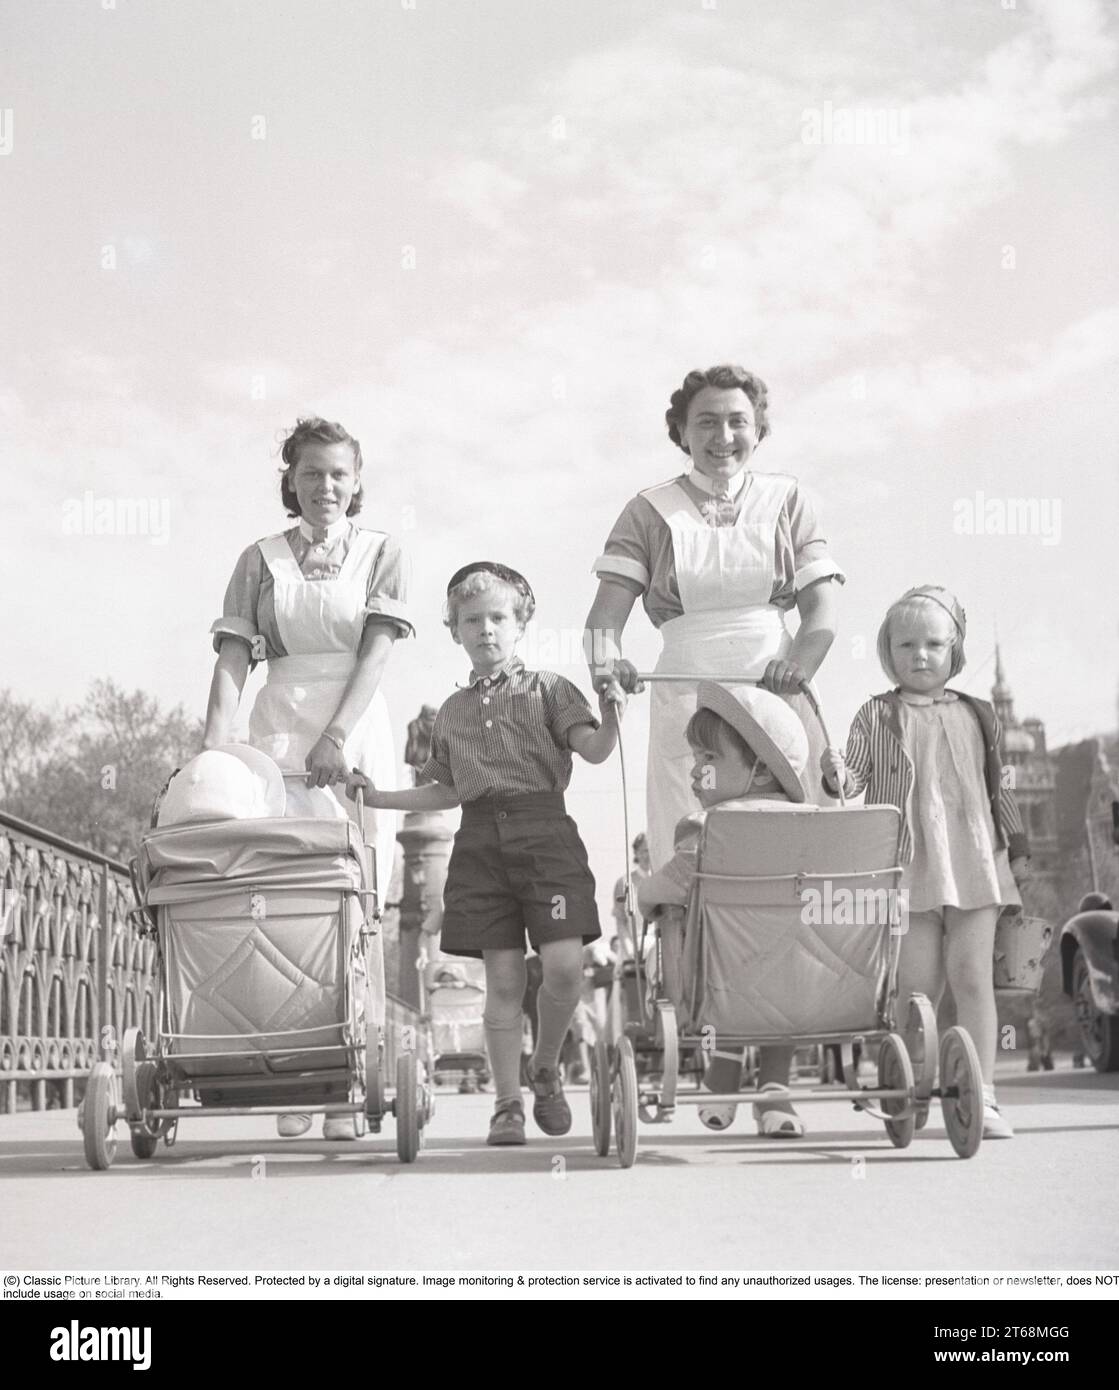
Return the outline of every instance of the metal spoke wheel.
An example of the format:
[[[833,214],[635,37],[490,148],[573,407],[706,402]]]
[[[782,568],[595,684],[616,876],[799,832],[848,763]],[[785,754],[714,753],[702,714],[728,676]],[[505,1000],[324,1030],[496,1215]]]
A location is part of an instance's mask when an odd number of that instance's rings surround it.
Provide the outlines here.
[[[609,1054],[604,1039],[598,1038],[595,1042],[590,1061],[590,1075],[589,1094],[594,1145],[596,1154],[601,1157],[607,1156],[610,1150],[612,1107]]]
[[[908,1147],[914,1137],[915,1121],[912,1105],[914,1094],[914,1074],[906,1044],[900,1035],[892,1032],[884,1038],[880,1046],[878,1062],[878,1082],[880,1088],[907,1091],[906,1099],[882,1098],[879,1103],[881,1109],[888,1117],[885,1122],[886,1131],[894,1146],[900,1148]],[[900,1118],[900,1113],[907,1110],[908,1114]]]
[[[102,1061],[95,1064],[88,1080],[81,1110],[81,1120],[85,1158],[89,1167],[96,1171],[108,1170],[115,1157],[117,1145],[115,1126],[120,1112],[116,1073],[110,1063]]]
[[[926,1125],[930,1100],[935,1086],[938,1055],[938,1031],[935,1014],[930,1001],[924,994],[914,993],[909,998],[903,1034],[905,1044],[913,1070],[916,1092],[915,1129],[920,1130]]]
[[[622,1037],[615,1051],[612,1085],[613,1124],[619,1161],[621,1168],[630,1168],[635,1161],[637,1144],[638,1105],[639,1099],[635,1057],[631,1040],[627,1037]]]
[[[969,1033],[960,1027],[952,1027],[946,1031],[940,1043],[939,1063],[941,1102],[945,1126],[952,1146],[959,1157],[970,1158],[978,1151],[982,1139],[983,1121],[983,1082],[977,1053]]]
[[[401,1162],[406,1163],[414,1162],[420,1150],[419,1094],[415,1052],[401,1054],[397,1061],[396,1074],[396,1093],[394,1105],[397,1153]]]

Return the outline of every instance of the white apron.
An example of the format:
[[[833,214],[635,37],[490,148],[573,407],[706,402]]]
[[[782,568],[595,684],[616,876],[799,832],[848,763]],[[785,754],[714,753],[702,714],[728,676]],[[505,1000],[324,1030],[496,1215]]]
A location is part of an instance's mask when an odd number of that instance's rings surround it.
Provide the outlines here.
[[[285,771],[305,771],[306,757],[332,719],[356,662],[364,625],[369,572],[384,540],[383,533],[358,529],[339,574],[334,579],[306,580],[284,534],[258,542],[273,579],[276,622],[287,655],[267,662],[267,679],[254,704],[249,723],[249,743],[266,753]],[[380,790],[396,788],[395,752],[386,703],[379,689],[343,746],[347,768],[358,767]],[[313,789],[300,782],[286,779],[288,815],[348,814],[356,821],[356,806],[340,789]],[[379,899],[383,907],[390,883],[395,845],[395,812],[382,810],[365,812],[366,838],[374,846]]]
[[[736,525],[712,528],[685,491],[675,480],[642,493],[669,526],[683,614],[664,623],[659,630],[663,645],[655,670],[668,672],[733,673],[744,681],[760,680],[770,660],[783,658],[792,646],[783,611],[770,602],[775,580],[774,554],[777,522],[793,479],[781,474],[750,474]],[[647,782],[647,831],[653,868],[660,867],[672,856],[675,826],[681,818],[698,809],[690,778],[694,758],[683,733],[695,708],[696,684],[667,682],[651,685],[650,736]],[[812,787],[811,772],[824,746],[804,695],[783,697],[802,719],[809,737],[810,759],[805,791]]]

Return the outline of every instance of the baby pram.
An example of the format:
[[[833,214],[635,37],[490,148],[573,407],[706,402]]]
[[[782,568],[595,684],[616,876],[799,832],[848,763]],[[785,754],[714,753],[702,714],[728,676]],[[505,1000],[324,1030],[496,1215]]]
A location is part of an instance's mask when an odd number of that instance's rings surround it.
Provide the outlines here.
[[[431,1019],[433,1046],[433,1069],[436,1080],[454,1073],[459,1075],[466,1089],[475,1088],[489,1076],[484,1032],[485,976],[483,962],[446,958],[429,961],[424,970]]]
[[[132,920],[157,942],[158,1034],[153,1040],[131,1027],[122,1039],[119,1080],[112,1062],[99,1061],[91,1071],[80,1116],[86,1160],[93,1169],[107,1169],[115,1157],[117,1120],[128,1122],[134,1155],[151,1159],[161,1139],[173,1144],[179,1119],[205,1116],[307,1113],[352,1115],[359,1132],[380,1130],[385,1113],[395,1115],[397,1156],[405,1163],[416,1159],[432,1106],[422,1031],[386,1041],[383,955],[375,864],[362,828],[348,819],[274,818],[174,825],[148,831],[131,866],[137,904]],[[384,1070],[387,1041],[396,1058],[394,1095],[388,1095]]]
[[[892,806],[847,807],[842,798],[840,807],[713,808],[706,817],[685,922],[663,922],[654,951],[645,965],[630,890],[626,906],[639,981],[635,1006],[595,1052],[591,1102],[596,1151],[609,1154],[612,1128],[621,1167],[635,1162],[638,1124],[671,1122],[678,1104],[741,1104],[749,1094],[678,1093],[680,1058],[685,1049],[739,1058],[745,1048],[772,1044],[841,1045],[845,1089],[795,1089],[795,1102],[846,1099],[883,1123],[894,1145],[906,1148],[927,1118],[931,1099],[940,1098],[948,1137],[958,1156],[973,1157],[982,1139],[982,1079],[975,1047],[965,1029],[953,1027],[938,1041],[934,1011],[926,996],[915,994],[898,1004],[897,970],[906,917],[897,855],[901,813]],[[634,1047],[653,1030],[662,1054],[660,1085],[640,1089]],[[878,1045],[878,1086],[861,1087],[853,1051],[855,1043]],[[723,684],[743,683],[731,677],[715,677]]]

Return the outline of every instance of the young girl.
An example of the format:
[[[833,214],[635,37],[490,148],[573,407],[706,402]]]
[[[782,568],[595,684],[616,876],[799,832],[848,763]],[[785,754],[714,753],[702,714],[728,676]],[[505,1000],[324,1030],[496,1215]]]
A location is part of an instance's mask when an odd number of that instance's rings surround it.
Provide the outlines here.
[[[514,652],[535,607],[533,593],[523,576],[501,564],[479,562],[460,569],[448,584],[445,623],[473,663],[469,684],[448,697],[435,717],[430,758],[419,775],[431,784],[400,792],[381,792],[355,772],[352,784],[365,786],[371,806],[408,810],[462,808],[445,886],[441,948],[447,953],[484,958],[486,974],[485,1032],[497,1098],[487,1142],[494,1145],[524,1144],[525,1123],[520,1084],[526,937],[542,959],[543,977],[537,998],[538,1032],[527,1076],[534,1094],[534,1119],[546,1135],[559,1136],[570,1130],[571,1116],[559,1075],[559,1055],[582,991],[582,946],[600,937],[593,876],[575,823],[567,816],[562,795],[570,780],[573,751],[594,764],[606,760],[618,739],[615,704],[624,698],[616,687],[600,695],[601,727],[580,691],[564,678],[548,671],[527,671]]]
[[[846,767],[846,795],[853,796],[865,788],[867,802],[897,806],[902,812],[900,862],[906,866],[901,886],[909,892],[908,928],[902,942],[899,971],[899,998],[923,991],[936,1006],[946,979],[956,1003],[958,1020],[975,1041],[984,1077],[984,1138],[1011,1138],[1014,1133],[997,1106],[993,1084],[997,1026],[993,978],[994,933],[1001,906],[1021,903],[1016,886],[1028,874],[1028,846],[1014,797],[1003,784],[997,719],[991,704],[945,687],[964,665],[965,612],[955,598],[942,587],[922,586],[910,590],[888,610],[877,639],[880,663],[897,688],[868,701],[857,713],[844,755],[831,748],[820,758],[826,789],[833,794]]]

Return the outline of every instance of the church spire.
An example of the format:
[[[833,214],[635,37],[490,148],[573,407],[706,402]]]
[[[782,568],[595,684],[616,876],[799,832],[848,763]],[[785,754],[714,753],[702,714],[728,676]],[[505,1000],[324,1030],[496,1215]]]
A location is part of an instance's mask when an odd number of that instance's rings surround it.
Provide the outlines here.
[[[1008,729],[1016,723],[1013,710],[1013,696],[1004,672],[999,645],[996,640],[995,653],[995,681],[991,692],[993,705],[1004,729]]]

